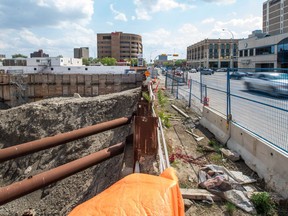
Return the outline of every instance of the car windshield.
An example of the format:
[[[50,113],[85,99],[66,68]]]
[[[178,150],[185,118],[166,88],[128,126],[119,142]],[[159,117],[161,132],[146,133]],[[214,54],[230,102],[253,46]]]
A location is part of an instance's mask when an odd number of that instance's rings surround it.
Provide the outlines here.
[[[266,77],[272,80],[275,80],[284,79],[288,80],[288,74],[282,73],[278,73],[280,74],[271,74],[268,76]]]

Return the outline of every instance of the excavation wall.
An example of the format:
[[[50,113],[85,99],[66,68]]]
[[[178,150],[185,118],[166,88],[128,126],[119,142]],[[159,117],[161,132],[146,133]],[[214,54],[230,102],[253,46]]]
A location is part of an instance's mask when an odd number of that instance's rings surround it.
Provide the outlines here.
[[[25,103],[32,102],[47,98],[58,97],[69,97],[76,93],[86,97],[95,96],[123,91],[141,86],[143,78],[143,74],[77,74],[14,74],[16,75],[8,74],[0,74],[0,102],[4,103],[12,107],[20,105]]]
[[[140,88],[136,88],[118,93],[85,98],[75,98],[71,97],[47,99],[5,110],[0,111],[0,148],[4,148],[18,144],[69,131],[125,116],[130,116],[136,108],[137,102],[140,97]],[[0,207],[0,215],[22,215],[25,210],[31,208],[35,210],[37,215],[65,215],[75,206],[99,193],[118,180],[120,170],[121,170],[123,154],[122,154],[49,186],[6,204]],[[122,141],[131,133],[131,127],[128,125],[72,142],[50,149],[8,161],[0,164],[0,187],[5,186],[66,163],[102,149]]]

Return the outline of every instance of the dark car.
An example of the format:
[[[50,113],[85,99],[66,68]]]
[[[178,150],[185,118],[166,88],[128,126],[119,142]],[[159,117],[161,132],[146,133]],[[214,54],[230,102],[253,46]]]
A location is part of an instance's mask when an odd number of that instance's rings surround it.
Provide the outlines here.
[[[211,69],[201,69],[200,72],[202,75],[210,75],[214,74],[214,71]]]
[[[253,75],[254,74],[247,72],[243,72],[235,71],[230,74],[230,79],[234,79],[239,80],[243,78],[244,77],[248,77]]]

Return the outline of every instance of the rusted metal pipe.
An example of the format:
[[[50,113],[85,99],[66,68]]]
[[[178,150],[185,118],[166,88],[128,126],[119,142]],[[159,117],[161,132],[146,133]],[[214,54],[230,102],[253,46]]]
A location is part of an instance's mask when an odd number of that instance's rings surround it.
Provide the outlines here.
[[[131,118],[126,117],[122,117],[117,119],[101,123],[83,128],[68,132],[55,135],[51,137],[47,137],[37,140],[17,145],[2,149],[0,149],[0,162],[1,162],[18,157],[22,156],[42,150],[57,146],[58,145],[73,141],[78,139],[102,132],[108,130],[113,129],[118,127],[129,123]]]
[[[12,184],[5,187],[0,188],[0,205],[2,205],[13,200],[37,190],[50,184],[65,178],[76,173],[99,163],[119,154],[120,154],[124,151],[125,141],[99,151],[90,155],[84,157],[45,172],[36,175],[29,178]]]

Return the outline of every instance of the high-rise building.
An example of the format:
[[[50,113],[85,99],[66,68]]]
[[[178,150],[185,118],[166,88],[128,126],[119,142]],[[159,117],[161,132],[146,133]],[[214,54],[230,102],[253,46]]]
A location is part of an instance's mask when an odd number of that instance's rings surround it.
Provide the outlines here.
[[[30,58],[39,57],[49,57],[49,54],[45,54],[42,49],[38,49],[40,50],[34,52],[30,54]]]
[[[97,57],[99,58],[110,57],[114,58],[118,61],[122,61],[126,59],[138,58],[138,54],[143,54],[142,38],[140,35],[123,33],[121,32],[113,32],[111,33],[103,33],[97,34]]]
[[[84,58],[88,59],[89,57],[89,48],[87,47],[82,47],[78,48],[74,48],[74,58]]]
[[[274,35],[286,33],[288,33],[288,0],[268,0],[263,3],[263,32],[267,34]]]

